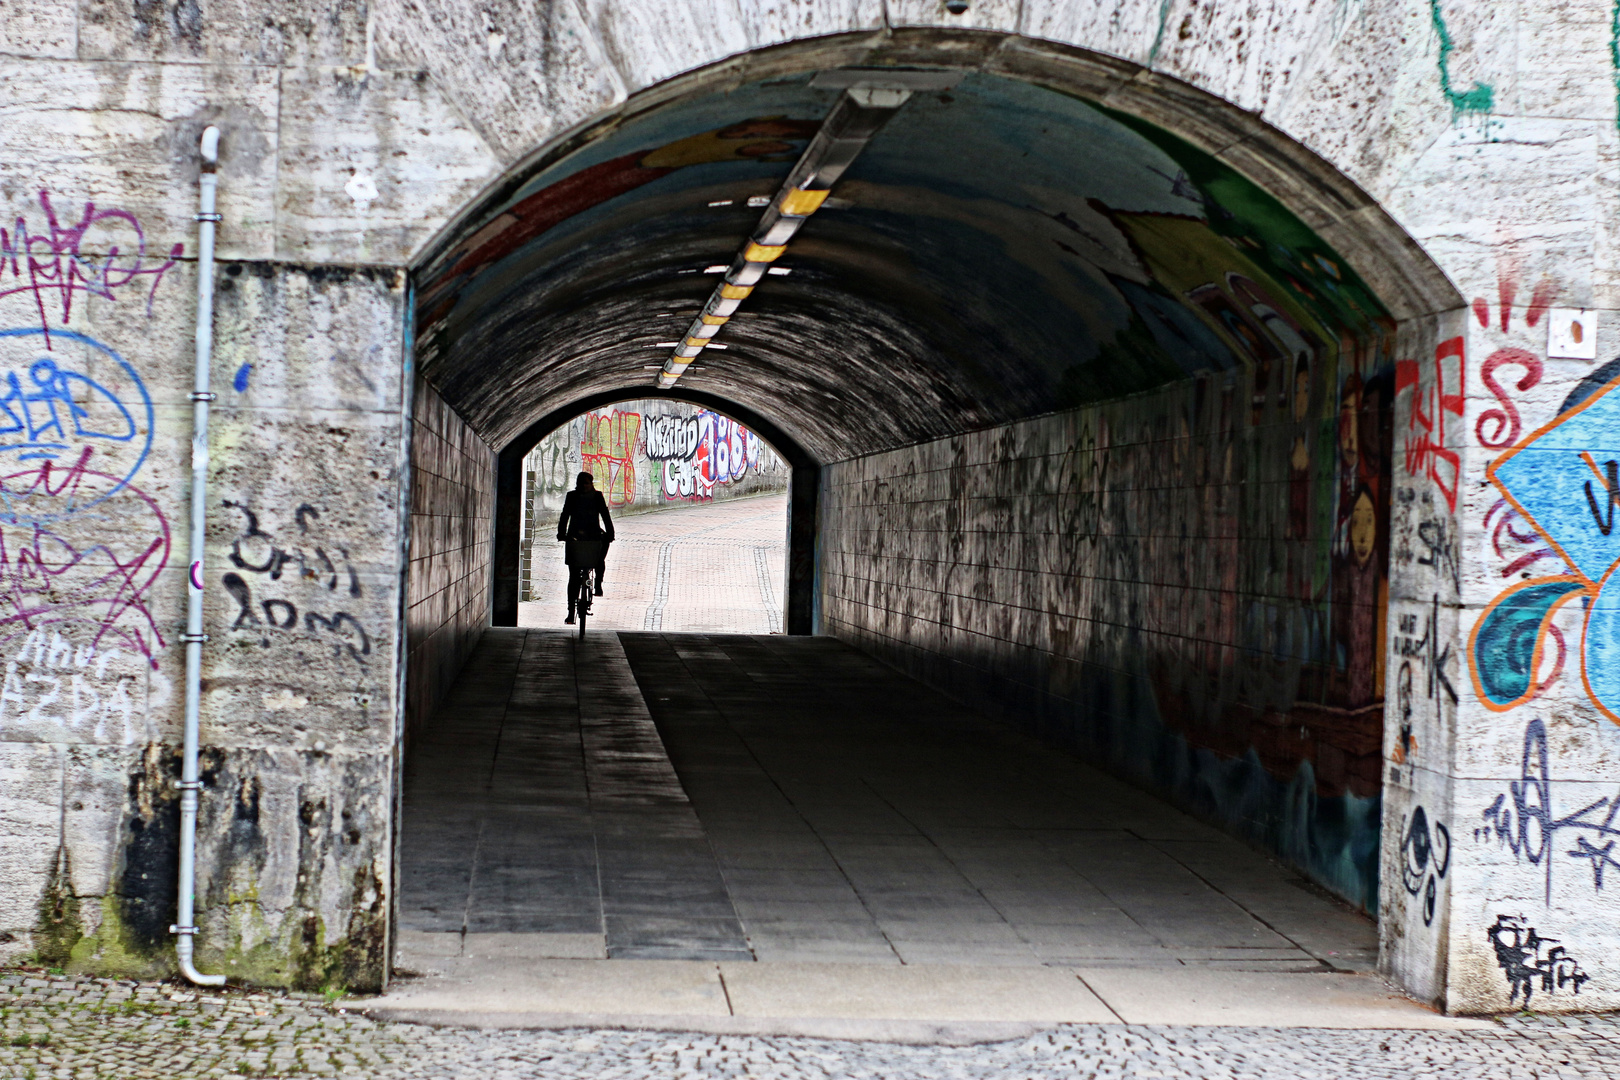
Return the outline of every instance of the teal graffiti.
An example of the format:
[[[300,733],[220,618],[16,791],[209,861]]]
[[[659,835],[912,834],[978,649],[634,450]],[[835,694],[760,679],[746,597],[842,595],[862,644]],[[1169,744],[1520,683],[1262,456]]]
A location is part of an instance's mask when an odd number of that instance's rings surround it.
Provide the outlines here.
[[[1161,47],[1165,33],[1172,0],[1161,0],[1159,13],[1157,33],[1148,55],[1147,66],[1151,67],[1155,62]],[[1617,6],[1617,12],[1620,12],[1620,0],[1616,0]]]
[[[1617,126],[1620,126],[1620,0],[1615,0],[1611,13],[1611,38],[1609,47],[1612,75],[1616,90],[1617,118]]]
[[[1467,91],[1458,91],[1452,85],[1449,68],[1450,57],[1455,47],[1440,8],[1440,0],[1430,0],[1432,22],[1439,40],[1438,63],[1442,92],[1452,107],[1454,116],[1475,113],[1489,113],[1493,104],[1494,92],[1491,86],[1476,81],[1472,89]]]
[[[1498,597],[1483,614],[1472,644],[1472,663],[1479,680],[1479,690],[1489,704],[1498,708],[1507,708],[1527,700],[1531,695],[1534,683],[1537,655],[1551,616],[1561,604],[1575,593],[1584,592],[1587,584],[1577,578],[1561,577],[1553,579],[1529,582]]]

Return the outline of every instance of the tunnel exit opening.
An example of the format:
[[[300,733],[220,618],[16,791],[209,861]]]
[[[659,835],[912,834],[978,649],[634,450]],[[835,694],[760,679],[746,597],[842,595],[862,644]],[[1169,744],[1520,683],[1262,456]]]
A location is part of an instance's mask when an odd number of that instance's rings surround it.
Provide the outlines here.
[[[568,572],[557,536],[564,504],[579,475],[589,475],[617,529],[600,575],[612,582],[601,604],[592,604],[591,624],[600,630],[692,631],[767,634],[785,632],[786,572],[792,468],[765,438],[731,416],[665,397],[637,397],[581,413],[547,435],[523,458],[517,626],[558,629],[566,624]]]
[[[1456,294],[1372,200],[1313,156],[1224,102],[1109,60],[1024,40],[963,66],[972,33],[893,44],[812,43],[674,82],[529,161],[467,214],[416,272],[419,424],[484,461],[487,491],[463,484],[474,541],[455,556],[484,587],[487,622],[425,627],[417,668],[441,674],[416,695],[424,746],[465,748],[468,777],[537,768],[570,794],[546,813],[574,820],[522,858],[490,857],[513,889],[479,892],[476,842],[494,819],[482,809],[444,826],[406,807],[401,926],[412,933],[585,933],[603,957],[759,959],[880,954],[896,962],[1129,963],[1118,927],[1147,925],[1151,896],[1197,879],[1196,902],[1129,948],[1175,962],[1370,967],[1377,951],[1328,900],[1283,932],[1278,869],[1237,854],[1236,835],[1361,912],[1378,911],[1385,758],[1404,736],[1385,729],[1396,355],[1429,350]],[[578,413],[659,393],[732,417],[773,444],[792,468],[784,628],[803,642],[623,633],[578,652],[521,623],[524,456]],[[890,93],[883,125],[829,128],[854,86]],[[414,827],[421,867],[454,850],[453,887],[428,905],[410,877]],[[608,888],[547,892],[562,879],[608,881],[623,870],[622,906]],[[1271,882],[1250,902],[1223,862]],[[1141,815],[1136,826],[1086,794],[1088,787]],[[650,772],[618,774],[622,739]],[[1332,948],[1308,933],[1312,922],[1344,929]],[[1155,883],[1137,896],[1121,864]],[[584,688],[605,689],[615,707],[602,712]],[[632,834],[658,850],[638,864]]]

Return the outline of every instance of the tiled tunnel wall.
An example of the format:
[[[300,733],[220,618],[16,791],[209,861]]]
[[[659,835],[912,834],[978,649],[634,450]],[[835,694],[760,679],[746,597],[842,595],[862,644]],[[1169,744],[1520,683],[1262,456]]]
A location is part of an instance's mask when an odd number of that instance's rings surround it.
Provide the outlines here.
[[[823,629],[1048,740],[1069,746],[1201,815],[1278,853],[1365,909],[1377,908],[1387,523],[1390,365],[1375,355],[1343,366],[1337,379],[1301,366],[1293,380],[1269,387],[1250,370],[1209,375],[1159,392],[835,464],[825,470],[821,545]]]
[[[408,644],[406,731],[415,732],[446,692],[490,620],[491,532],[493,519],[495,454],[424,379],[416,379],[412,413],[410,559],[406,617]]]

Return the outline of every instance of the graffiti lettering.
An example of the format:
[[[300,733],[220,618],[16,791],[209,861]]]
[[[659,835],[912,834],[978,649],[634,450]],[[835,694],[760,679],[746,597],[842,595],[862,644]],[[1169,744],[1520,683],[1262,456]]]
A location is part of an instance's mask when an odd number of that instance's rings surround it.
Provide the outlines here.
[[[1438,594],[1433,594],[1430,611],[1423,619],[1420,638],[1417,614],[1407,614],[1400,616],[1398,624],[1399,634],[1395,642],[1395,654],[1424,665],[1427,673],[1426,698],[1439,702],[1441,693],[1453,704],[1458,703],[1458,695],[1446,671],[1451,658],[1451,647],[1449,643],[1441,648],[1438,621],[1439,609]]]
[[[1500,407],[1482,412],[1476,423],[1475,431],[1480,443],[1488,448],[1499,449],[1509,446],[1519,438],[1521,422],[1517,408],[1494,376],[1502,366],[1519,366],[1526,372],[1517,384],[1517,390],[1522,393],[1538,385],[1543,373],[1543,363],[1539,358],[1522,349],[1502,348],[1492,353],[1480,366],[1480,379],[1496,399]]]
[[[112,495],[142,467],[152,444],[154,409],[145,384],[133,367],[114,351],[86,336],[69,330],[56,331],[57,339],[86,346],[88,359],[107,373],[99,378],[34,351],[44,332],[33,328],[0,330],[0,455],[10,454],[18,461],[49,460],[79,461],[90,450],[100,471],[117,474],[118,483],[99,494],[100,499]],[[89,504],[75,502],[63,512],[76,513],[87,509]]]
[[[46,224],[43,232],[34,232],[20,216],[10,231],[0,227],[0,297],[16,294],[30,294],[38,311],[46,349],[53,347],[49,316],[59,303],[62,324],[68,323],[77,293],[114,301],[124,288],[150,278],[147,302],[149,315],[153,296],[166,273],[183,253],[183,244],[175,244],[161,263],[147,254],[145,235],[135,215],[123,209],[98,209],[93,202],[87,202],[77,224],[65,224],[59,219],[47,191],[38,193]],[[51,311],[47,307],[47,297],[51,297]]]
[[[226,572],[220,582],[238,605],[239,609],[231,628],[235,630],[250,630],[262,627],[280,631],[296,631],[299,623],[299,610],[293,603],[280,599],[268,599],[261,602],[262,620],[254,610],[251,586],[235,572]],[[342,611],[327,616],[312,611],[304,613],[303,624],[305,630],[312,634],[328,633],[340,639],[332,644],[335,656],[345,653],[358,664],[365,666],[371,651],[369,635],[357,617]]]
[[[605,415],[588,414],[585,418],[585,432],[581,442],[583,470],[592,473],[598,490],[602,491],[611,506],[622,506],[633,502],[635,495],[635,449],[642,421],[641,415],[633,412],[615,412]]]
[[[648,418],[646,429],[646,452],[648,457],[655,460],[687,459],[695,453],[699,439],[699,425],[697,417],[684,417],[667,415]]]
[[[1426,383],[1422,380],[1419,361],[1397,360],[1396,395],[1410,388],[1413,393],[1404,445],[1405,468],[1411,476],[1425,475],[1437,485],[1451,510],[1455,511],[1460,472],[1460,455],[1447,444],[1447,415],[1462,416],[1465,410],[1465,364],[1463,338],[1455,337],[1437,344],[1435,352],[1432,379]]]
[[[1545,726],[1540,719],[1532,719],[1526,727],[1520,781],[1510,782],[1508,794],[1499,794],[1482,813],[1484,825],[1474,831],[1476,839],[1487,843],[1494,837],[1517,857],[1544,870],[1546,902],[1551,903],[1554,855],[1561,854],[1573,860],[1589,863],[1595,890],[1603,890],[1605,868],[1620,866],[1613,853],[1620,827],[1615,820],[1620,807],[1620,796],[1600,798],[1565,816],[1554,815],[1554,788],[1548,766],[1548,746]],[[1573,834],[1574,848],[1560,852],[1560,834]]]
[[[260,529],[258,516],[245,505],[226,499],[221,506],[240,511],[247,518],[242,531],[233,541],[229,558],[233,566],[255,573],[268,574],[271,580],[280,580],[285,569],[292,564],[297,564],[296,580],[322,581],[328,591],[336,591],[341,581],[346,579],[348,596],[360,597],[363,589],[343,547],[334,548],[345,565],[342,574],[322,546],[314,546],[312,555],[299,548],[288,550],[275,545],[271,536]],[[319,511],[307,504],[301,504],[295,512],[295,520],[302,536],[308,534],[310,521],[319,519]]]
[[[361,598],[364,590],[349,559],[347,548],[335,543],[310,543],[312,528],[320,522],[320,510],[308,504],[300,504],[292,514],[300,537],[297,545],[284,545],[261,526],[260,515],[244,503],[224,499],[222,506],[242,513],[244,520],[227,559],[236,568],[261,577],[264,582],[281,582],[285,573],[287,585],[308,583],[327,593],[345,592],[351,598]],[[238,631],[277,632],[300,632],[300,607],[285,596],[264,598],[255,605],[252,587],[242,575],[232,571],[223,574],[220,582],[239,607],[231,628]],[[344,610],[322,615],[305,601],[301,630],[331,644],[335,655],[347,655],[357,663],[366,665],[371,652],[371,639],[359,619]]]
[[[1509,984],[1511,1004],[1521,1001],[1528,1008],[1537,982],[1545,993],[1551,994],[1568,987],[1578,994],[1582,985],[1590,978],[1555,940],[1540,937],[1534,928],[1527,926],[1524,916],[1499,915],[1495,924],[1487,930],[1487,936]],[[1543,946],[1553,946],[1543,954]]]

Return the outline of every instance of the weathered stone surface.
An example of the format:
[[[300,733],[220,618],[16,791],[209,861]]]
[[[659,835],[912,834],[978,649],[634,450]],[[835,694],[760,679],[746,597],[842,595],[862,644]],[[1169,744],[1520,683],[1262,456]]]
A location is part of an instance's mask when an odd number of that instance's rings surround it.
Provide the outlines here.
[[[69,59],[75,55],[76,42],[77,0],[3,0],[0,4],[0,53],[16,56]]]
[[[144,235],[146,264],[164,262],[177,242],[194,256],[198,138],[209,123],[222,127],[220,255],[224,257],[266,257],[274,250],[272,223],[278,149],[278,73],[260,68],[156,64],[110,64],[2,59],[0,75],[8,93],[0,103],[0,216],[9,228],[20,217],[32,236],[51,236],[41,192],[55,209],[62,229],[73,229],[82,222],[87,202],[98,210],[133,213]],[[140,247],[126,219],[95,220],[76,243],[78,250],[99,253],[115,243],[126,260]],[[8,274],[0,278],[0,292],[9,287]]]
[[[433,71],[435,82],[504,163],[511,164],[569,128],[624,100],[625,83],[577,6],[569,3],[506,3],[477,7],[439,0],[379,0],[372,4],[388,67],[415,66]]]
[[[283,146],[278,168],[276,257],[295,261],[403,265],[443,223],[498,173],[499,163],[482,138],[462,121],[432,82],[420,73],[355,70],[347,68],[299,68],[281,76]]]
[[[135,0],[79,0],[78,36],[80,58],[222,64],[360,64],[366,62],[368,11],[366,0],[296,0],[267,7],[252,0],[216,0],[205,7],[183,3],[150,4]]]

